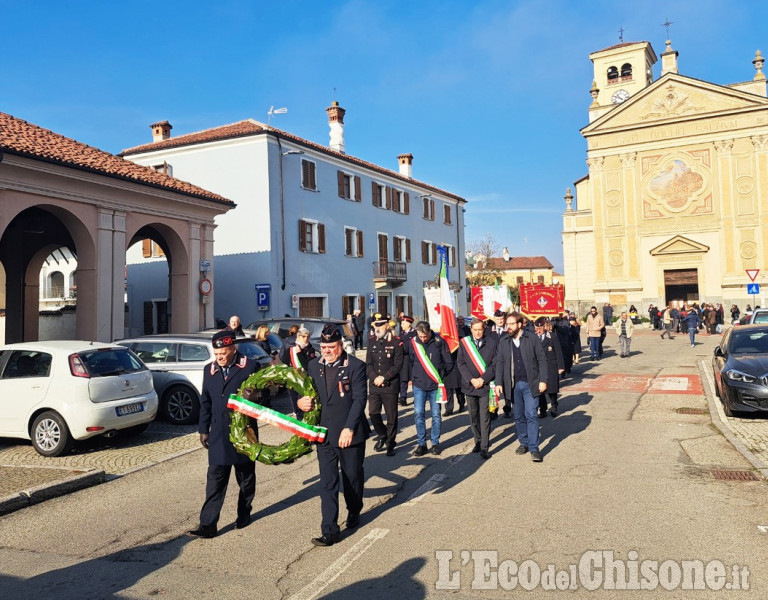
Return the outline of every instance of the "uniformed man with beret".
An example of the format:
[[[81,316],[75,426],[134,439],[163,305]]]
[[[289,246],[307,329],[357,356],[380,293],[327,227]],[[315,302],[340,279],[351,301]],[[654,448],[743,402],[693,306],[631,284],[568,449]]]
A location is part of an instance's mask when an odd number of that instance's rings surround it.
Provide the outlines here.
[[[348,530],[357,527],[360,521],[360,513],[363,507],[365,441],[371,434],[365,414],[367,387],[365,363],[345,352],[343,348],[341,333],[335,325],[328,324],[323,329],[320,340],[320,358],[313,359],[308,366],[308,373],[313,379],[321,405],[320,425],[327,428],[325,441],[317,446],[320,480],[321,510],[322,516],[320,537],[311,539],[315,546],[330,546],[340,541],[340,529],[338,523],[340,478],[343,483],[343,492],[348,513],[346,523]],[[298,399],[298,406],[303,411],[312,410],[314,400],[307,396]]]
[[[217,526],[233,465],[240,490],[238,495],[236,528],[244,528],[250,523],[252,504],[255,494],[255,463],[246,456],[237,452],[229,439],[230,429],[230,411],[227,407],[229,395],[238,392],[243,382],[260,368],[256,359],[250,360],[236,349],[234,331],[224,330],[213,335],[212,342],[215,360],[204,367],[203,385],[200,400],[199,434],[201,443],[208,451],[208,466],[206,486],[206,497],[200,514],[199,527],[188,532],[191,537],[211,538],[217,535]]]
[[[416,332],[412,325],[414,320],[411,316],[403,315],[400,320],[401,322],[401,331],[400,338],[403,344],[403,366],[401,370],[400,377],[399,406],[407,406],[407,392],[409,383],[411,379],[411,372],[409,356],[411,339],[416,336]]]
[[[387,456],[394,456],[398,421],[398,398],[400,391],[400,378],[404,357],[402,341],[395,335],[390,326],[390,322],[379,314],[372,324],[374,328],[374,335],[369,343],[366,362],[369,385],[368,398],[368,413],[377,437],[374,450],[379,452],[385,448]],[[387,420],[386,428],[381,414],[383,407]]]

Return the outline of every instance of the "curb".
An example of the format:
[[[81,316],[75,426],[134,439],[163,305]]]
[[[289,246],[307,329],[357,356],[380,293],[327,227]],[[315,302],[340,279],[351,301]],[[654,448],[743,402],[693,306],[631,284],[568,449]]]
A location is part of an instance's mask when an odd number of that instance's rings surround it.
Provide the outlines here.
[[[101,470],[92,470],[55,483],[42,484],[0,499],[0,516],[44,501],[53,498],[99,484],[105,481],[105,472]]]
[[[716,396],[714,393],[714,377],[709,368],[706,359],[699,362],[699,368],[703,379],[706,379],[707,383],[705,393],[712,422],[715,426],[734,447],[739,452],[757,469],[765,480],[768,480],[768,466],[762,459],[751,452],[746,446],[734,433],[730,428],[720,403],[716,401]]]

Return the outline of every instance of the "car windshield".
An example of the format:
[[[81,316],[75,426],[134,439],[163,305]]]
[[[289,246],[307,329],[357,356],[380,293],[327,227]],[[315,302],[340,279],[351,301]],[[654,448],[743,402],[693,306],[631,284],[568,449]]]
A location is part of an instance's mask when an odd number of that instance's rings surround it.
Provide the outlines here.
[[[130,350],[123,348],[108,348],[90,351],[80,352],[79,355],[81,359],[87,366],[90,373],[93,377],[118,375],[126,373],[131,373],[143,370],[146,368]]]
[[[254,341],[245,341],[237,343],[237,349],[249,359],[258,359],[268,357],[267,353],[259,344]]]
[[[745,331],[740,329],[736,331],[731,336],[730,351],[733,354],[757,354],[768,353],[768,329],[764,329]]]
[[[768,312],[760,312],[755,314],[752,322],[756,324],[761,324],[768,323]]]

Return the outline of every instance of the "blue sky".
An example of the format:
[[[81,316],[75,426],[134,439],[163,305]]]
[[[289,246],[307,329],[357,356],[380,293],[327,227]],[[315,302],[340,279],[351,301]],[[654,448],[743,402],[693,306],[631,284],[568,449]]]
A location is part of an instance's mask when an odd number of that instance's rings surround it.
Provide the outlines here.
[[[249,118],[266,122],[269,106],[288,107],[288,113],[274,118],[273,125],[315,142],[329,144],[326,108],[335,97],[345,109],[346,152],[397,171],[397,154],[412,152],[414,177],[467,198],[466,242],[479,240],[489,233],[514,256],[544,255],[562,272],[561,233],[564,190],[585,174],[586,145],[578,130],[587,124],[592,68],[588,53],[618,43],[618,27],[624,27],[624,41],[650,41],[658,54],[664,49],[664,20],[672,21],[671,36],[682,74],[723,84],[752,79],[755,49],[768,56],[768,3],[707,1],[637,2],[552,0],[463,2],[450,0],[317,2],[308,0],[135,1],[131,2],[0,0],[0,35],[5,51],[0,73],[0,110],[110,152],[151,141],[149,123],[169,119],[177,135]]]

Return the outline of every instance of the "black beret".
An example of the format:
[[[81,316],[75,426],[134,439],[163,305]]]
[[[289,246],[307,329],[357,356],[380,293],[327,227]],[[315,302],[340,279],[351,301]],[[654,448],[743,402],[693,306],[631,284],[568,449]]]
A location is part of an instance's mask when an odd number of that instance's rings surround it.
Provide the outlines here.
[[[230,346],[234,345],[235,341],[235,336],[234,332],[227,330],[223,330],[215,333],[212,339],[212,346],[215,348],[221,348]]]
[[[505,317],[506,315],[507,314],[503,311],[499,309],[497,309],[494,313],[494,317]]]
[[[342,337],[341,333],[337,325],[331,324],[329,323],[324,326],[321,335],[321,343],[329,343],[341,341]]]

